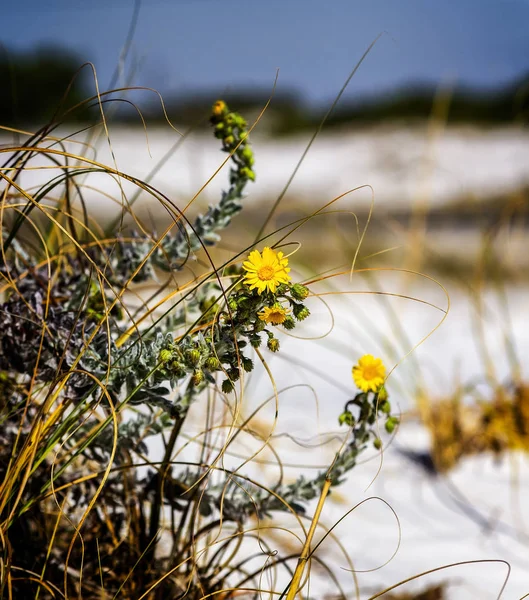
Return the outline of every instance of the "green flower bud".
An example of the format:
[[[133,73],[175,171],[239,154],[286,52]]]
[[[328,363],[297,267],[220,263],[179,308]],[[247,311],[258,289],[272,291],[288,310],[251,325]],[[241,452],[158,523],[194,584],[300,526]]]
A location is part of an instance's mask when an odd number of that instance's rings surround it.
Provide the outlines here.
[[[392,434],[394,431],[399,422],[398,418],[394,417],[389,417],[391,418],[388,418],[385,424],[385,428],[388,434]]]
[[[238,155],[247,167],[252,167],[255,162],[253,151],[250,146],[239,147],[237,153]]]
[[[168,349],[163,349],[160,351],[159,358],[160,362],[165,363],[172,359],[173,355],[173,353]]]
[[[227,394],[231,393],[234,389],[234,387],[233,382],[228,379],[224,379],[221,385],[221,388],[223,393]]]
[[[227,146],[231,146],[233,145],[235,140],[233,136],[232,135],[228,135],[223,139],[223,143]]]
[[[191,349],[193,350],[188,350],[186,353],[186,359],[191,366],[196,366],[199,364],[201,357],[200,351],[196,349]]]
[[[270,338],[269,338],[267,342],[267,346],[270,351],[275,352],[279,351],[280,346],[279,342],[276,338],[272,337]]]
[[[293,307],[293,313],[296,318],[297,319],[301,321],[308,317],[310,313],[309,309],[302,304],[294,304]]]
[[[255,174],[251,169],[247,167],[244,167],[240,169],[240,176],[252,180],[250,181],[255,181]]]
[[[170,366],[170,371],[178,378],[184,377],[187,373],[187,371],[185,365],[177,361],[174,361]]]
[[[382,402],[387,401],[389,395],[384,385],[382,385],[379,390],[378,393],[378,398],[379,402]],[[390,410],[386,411],[389,412],[389,411]]]
[[[381,449],[383,444],[381,439],[377,437],[378,438],[375,438],[373,442],[373,447],[374,445],[375,449],[379,450]]]
[[[308,297],[309,293],[309,289],[305,286],[298,283],[290,286],[290,292],[293,298],[297,300],[302,301]]]
[[[290,330],[292,330],[296,325],[295,321],[291,316],[287,316],[283,322],[282,324],[285,329]]]
[[[379,402],[378,410],[386,414],[390,414],[391,410],[391,404],[386,400],[380,403]]]
[[[237,310],[238,306],[237,300],[235,298],[231,297],[228,300],[228,306],[231,311],[234,312]]]
[[[220,369],[221,364],[217,357],[213,356],[211,356],[206,359],[205,364],[205,368],[209,370],[210,371],[216,371]]]
[[[192,376],[191,380],[193,385],[197,386],[204,381],[204,375],[202,371],[202,370],[197,369],[199,370],[195,370]]]
[[[354,426],[355,422],[355,418],[351,412],[347,410],[342,413],[339,417],[338,421],[340,425],[344,424],[350,427]]]

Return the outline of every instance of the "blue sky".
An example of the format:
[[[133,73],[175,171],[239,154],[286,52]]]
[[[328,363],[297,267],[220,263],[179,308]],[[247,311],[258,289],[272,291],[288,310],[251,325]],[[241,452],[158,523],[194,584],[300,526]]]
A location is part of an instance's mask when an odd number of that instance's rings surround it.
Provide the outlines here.
[[[279,67],[279,89],[298,89],[310,101],[327,101],[334,96],[365,49],[381,32],[385,32],[355,77],[347,93],[349,97],[383,90],[413,81],[456,82],[487,87],[501,85],[529,70],[529,0],[165,0],[143,0],[132,51],[142,65],[134,83],[154,87],[165,93],[179,93],[197,89],[222,90],[240,86],[270,88]],[[3,10],[2,42],[8,48],[27,49],[38,43],[50,42],[74,49],[85,59],[95,62],[101,87],[106,88],[120,55],[132,14],[133,0],[17,0]]]

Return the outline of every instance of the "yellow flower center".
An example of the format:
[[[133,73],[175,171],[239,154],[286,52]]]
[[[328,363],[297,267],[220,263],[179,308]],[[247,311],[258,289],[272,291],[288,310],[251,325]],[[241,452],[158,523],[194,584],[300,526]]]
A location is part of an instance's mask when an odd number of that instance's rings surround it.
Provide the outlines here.
[[[368,366],[363,368],[363,376],[366,381],[370,381],[371,380],[379,377],[378,368],[377,366]]]
[[[268,317],[271,323],[278,324],[284,323],[285,319],[286,315],[285,315],[284,311],[278,310],[274,310],[269,313]]]
[[[273,267],[269,265],[265,265],[260,268],[259,269],[257,273],[258,278],[262,281],[267,281],[273,279],[274,275],[275,275],[275,271]]]

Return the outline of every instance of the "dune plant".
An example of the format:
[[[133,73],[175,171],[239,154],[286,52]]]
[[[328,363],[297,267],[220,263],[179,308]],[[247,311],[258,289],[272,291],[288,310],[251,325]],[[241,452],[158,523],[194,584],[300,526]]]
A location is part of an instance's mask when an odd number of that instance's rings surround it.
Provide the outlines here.
[[[213,107],[210,123],[231,165],[228,188],[217,203],[193,220],[150,184],[72,150],[65,139],[53,137],[55,122],[13,146],[3,146],[1,223],[0,314],[0,591],[4,598],[228,598],[245,593],[248,598],[258,598],[264,572],[282,568],[289,582],[284,592],[291,597],[302,583],[297,554],[275,557],[259,535],[260,521],[280,511],[302,516],[310,502],[340,482],[355,465],[359,454],[371,443],[380,448],[379,419],[391,434],[399,420],[391,414],[382,362],[364,356],[352,373],[360,390],[338,418],[350,431],[329,469],[270,486],[224,462],[241,431],[253,433],[249,419],[240,419],[245,377],[268,354],[280,351],[280,331],[289,332],[311,315],[307,303],[312,291],[290,273],[293,259],[267,236],[217,265],[210,252],[232,219],[243,210],[245,187],[255,179],[254,158],[246,120],[220,100]],[[84,201],[83,180],[95,173],[132,184],[166,208],[173,222],[160,236],[145,227],[124,200],[124,216],[133,217],[130,232],[118,220],[114,230],[103,232]],[[49,168],[50,178],[32,190],[25,186],[25,174],[36,162]],[[189,427],[189,411],[198,405],[203,419],[198,436]],[[246,541],[260,539],[260,551],[243,551]],[[151,457],[157,443],[159,457]]]

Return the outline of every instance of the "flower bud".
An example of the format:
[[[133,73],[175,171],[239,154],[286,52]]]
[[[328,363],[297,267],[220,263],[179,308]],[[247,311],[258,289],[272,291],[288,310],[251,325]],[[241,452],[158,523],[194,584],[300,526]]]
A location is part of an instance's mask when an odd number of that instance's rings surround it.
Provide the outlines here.
[[[355,423],[355,419],[353,415],[350,411],[346,410],[339,417],[338,421],[340,425],[344,424],[348,426],[348,427],[352,427]]]
[[[253,181],[255,181],[255,174],[250,168],[246,167],[242,167],[240,170],[240,176],[249,179]]]
[[[216,371],[220,369],[220,362],[217,357],[213,356],[211,356],[206,359],[205,364],[205,368],[209,370],[210,371]]]
[[[197,386],[204,381],[204,375],[202,371],[202,370],[198,369],[199,370],[195,370],[191,378],[191,381],[194,386]]]
[[[232,146],[234,143],[234,138],[232,135],[228,135],[223,139],[223,143],[227,146]]]
[[[267,346],[270,351],[275,352],[279,351],[280,346],[279,342],[276,338],[272,337],[270,338],[269,338],[267,342]]]
[[[160,362],[165,363],[172,359],[173,355],[173,353],[168,349],[163,349],[160,351],[159,358]]]
[[[374,439],[373,444],[374,448],[378,450],[380,450],[381,449],[383,444],[381,439],[377,437],[377,438]]]
[[[174,361],[170,366],[170,370],[177,378],[181,378],[185,376],[187,372],[185,365],[177,361]]]
[[[291,316],[287,316],[283,322],[282,324],[285,329],[289,330],[293,330],[291,329],[295,328],[296,324],[294,320]]]
[[[388,418],[385,424],[385,428],[388,434],[392,434],[394,432],[395,428],[398,424],[399,423],[398,418],[394,417],[389,417],[391,418]]]
[[[309,293],[309,289],[305,286],[301,284],[297,283],[290,287],[290,292],[292,297],[297,300],[302,301],[308,297]]]
[[[301,321],[308,317],[310,314],[310,312],[308,308],[302,304],[294,304],[293,307],[293,313],[296,318],[297,319]]]
[[[250,146],[246,146],[242,147],[239,147],[237,153],[246,166],[251,168],[255,162],[253,152]]]
[[[386,400],[378,404],[379,405],[378,410],[386,414],[389,414],[391,411],[391,403]]]
[[[199,364],[201,356],[200,351],[196,349],[191,349],[193,350],[188,350],[186,353],[186,358],[188,362],[191,366],[195,366]]]
[[[379,390],[378,393],[378,399],[380,403],[387,401],[388,397],[388,393],[387,390],[384,385],[382,385]],[[390,410],[386,411],[389,412],[389,411]]]
[[[227,112],[228,108],[225,102],[221,100],[217,100],[213,105],[212,109],[212,113],[214,117],[221,117]]]

